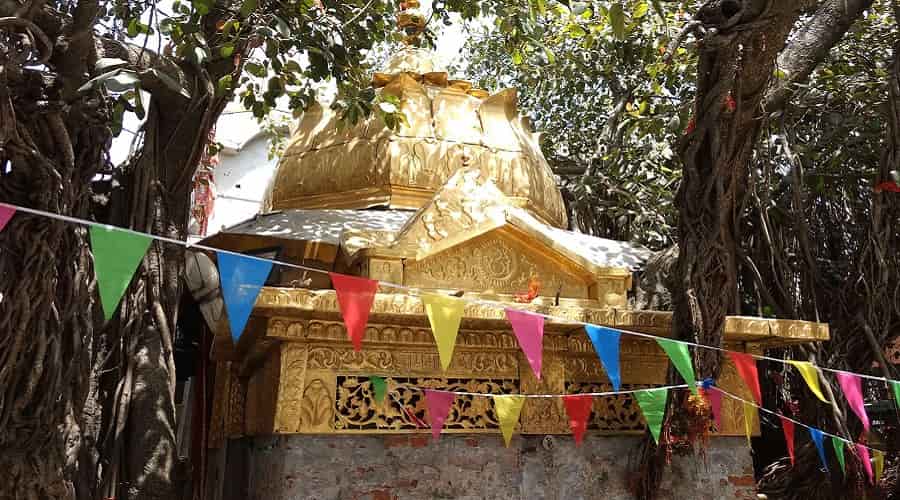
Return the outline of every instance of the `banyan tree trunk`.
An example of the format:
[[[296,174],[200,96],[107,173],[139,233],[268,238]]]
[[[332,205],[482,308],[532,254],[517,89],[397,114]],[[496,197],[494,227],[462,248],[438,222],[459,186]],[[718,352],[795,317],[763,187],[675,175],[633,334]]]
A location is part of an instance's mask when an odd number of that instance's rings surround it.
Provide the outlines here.
[[[827,312],[832,334],[832,340],[820,346],[818,355],[827,365],[862,373],[871,372],[875,366],[880,367],[874,374],[898,379],[898,372],[885,358],[883,351],[897,336],[900,323],[900,200],[900,194],[875,188],[870,204],[854,216],[866,230],[861,232],[862,245],[848,258],[850,271],[844,281],[835,284],[817,283],[830,300]],[[849,460],[847,478],[833,472],[829,481],[816,480],[820,475],[810,476],[780,462],[767,467],[761,479],[759,489],[773,499],[815,498],[823,483],[830,490],[821,498],[900,498],[900,462],[888,459],[886,463],[885,479],[874,488],[869,486],[866,474],[855,460]],[[886,77],[887,103],[884,109],[885,125],[882,155],[874,186],[892,181],[892,172],[900,171],[900,37],[894,43],[892,58]],[[826,429],[856,441],[867,440],[858,421],[852,417],[842,398],[838,398],[839,409],[820,419]],[[889,458],[900,449],[900,438],[895,431],[897,423],[889,420],[876,447],[887,450]],[[805,407],[822,408],[819,402],[806,392],[795,395]],[[892,399],[880,382],[871,387],[882,400]],[[900,22],[900,3],[894,2],[895,22]],[[815,269],[800,268],[800,273],[815,275]],[[802,462],[817,463],[817,457],[808,456]]]
[[[112,320],[105,322],[99,305],[87,227],[20,211],[0,234],[0,498],[49,499],[173,499],[172,473],[177,459],[174,428],[175,371],[172,351],[183,264],[183,247],[153,242]],[[20,59],[3,59],[0,70],[0,201],[57,214],[87,219],[182,240],[186,237],[191,179],[210,129],[226,103],[224,95],[216,95],[210,82],[218,75],[193,74],[190,100],[175,92],[154,93],[141,141],[125,167],[111,170],[107,157],[112,136],[110,110],[98,93],[75,91],[88,76],[84,61],[98,58],[91,30],[96,11],[74,16],[88,24],[61,25],[64,29],[85,30],[51,57],[49,45],[36,51],[24,45]],[[10,58],[11,47],[21,47],[21,29],[43,36],[41,29],[27,21],[0,17],[0,46]],[[95,175],[110,172],[122,188],[110,190],[108,205],[95,203]],[[24,64],[48,63],[57,70],[53,80],[38,71],[22,70]],[[68,39],[70,33],[47,31],[46,38]],[[82,2],[78,8],[97,8],[97,3]]]
[[[746,189],[748,165],[759,134],[762,116],[760,104],[774,70],[774,62],[800,12],[800,2],[795,0],[715,0],[705,3],[696,16],[706,33],[699,41],[698,81],[692,129],[688,130],[681,146],[683,178],[676,200],[679,211],[679,253],[673,282],[674,332],[676,338],[714,346],[721,346],[726,315],[735,312],[738,306],[737,271],[738,220],[742,198]],[[640,499],[655,498],[666,453],[648,440],[643,453],[642,480],[635,488]],[[721,353],[698,348],[693,354],[697,379],[718,376]],[[666,426],[672,428],[673,407],[684,408],[687,391],[672,393]]]

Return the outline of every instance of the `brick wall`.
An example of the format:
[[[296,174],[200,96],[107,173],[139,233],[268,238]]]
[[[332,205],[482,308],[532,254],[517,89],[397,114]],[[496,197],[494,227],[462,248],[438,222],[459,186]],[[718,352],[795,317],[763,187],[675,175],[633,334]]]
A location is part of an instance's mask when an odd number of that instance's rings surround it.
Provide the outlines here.
[[[230,469],[225,478],[225,491],[229,483],[246,485],[246,492],[232,491],[234,497],[258,500],[309,500],[554,499],[565,500],[594,499],[615,500],[632,498],[628,490],[629,464],[637,459],[638,438],[634,437],[604,437],[587,435],[582,447],[576,449],[570,436],[515,436],[509,449],[503,447],[500,435],[444,435],[438,443],[431,444],[429,435],[352,436],[293,436],[245,439],[229,444],[242,450],[244,470]],[[729,499],[756,499],[751,460],[745,438],[713,438],[706,452],[706,457],[674,457],[664,476],[660,498],[700,500]]]

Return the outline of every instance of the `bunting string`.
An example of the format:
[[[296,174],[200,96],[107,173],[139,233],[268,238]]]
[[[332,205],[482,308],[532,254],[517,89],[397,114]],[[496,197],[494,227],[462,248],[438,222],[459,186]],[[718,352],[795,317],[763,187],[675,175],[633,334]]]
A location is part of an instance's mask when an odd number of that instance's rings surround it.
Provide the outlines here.
[[[536,375],[540,379],[543,324],[545,318],[565,323],[584,325],[614,386],[615,391],[575,394],[520,394],[500,395],[410,387],[424,392],[435,414],[431,415],[433,436],[437,439],[450,406],[456,396],[492,397],[507,447],[523,404],[528,398],[563,398],[632,395],[637,399],[654,438],[658,438],[668,390],[688,388],[697,394],[697,384],[687,346],[726,353],[733,359],[757,402],[751,402],[722,389],[702,382],[705,390],[712,389],[744,404],[745,410],[752,408],[780,418],[790,450],[793,446],[793,425],[799,425],[809,430],[812,436],[829,435],[834,442],[850,443],[864,462],[869,478],[873,479],[872,465],[869,461],[869,450],[873,451],[877,460],[882,460],[885,452],[823,431],[761,406],[755,363],[749,360],[764,360],[791,365],[798,369],[811,390],[822,400],[815,369],[835,373],[848,402],[868,431],[869,421],[865,412],[859,384],[861,379],[885,382],[900,396],[900,382],[886,378],[815,365],[807,361],[790,360],[728,350],[724,348],[615,328],[603,327],[570,319],[514,308],[503,302],[467,297],[453,297],[393,283],[332,273],[321,269],[250,255],[20,206],[0,202],[0,232],[17,211],[89,227],[92,247],[96,255],[104,255],[100,263],[110,268],[101,287],[102,304],[106,318],[110,318],[136,267],[152,240],[216,253],[220,261],[223,290],[233,337],[237,341],[250,314],[257,295],[273,265],[331,275],[346,322],[349,317],[348,332],[356,350],[361,349],[366,320],[378,285],[409,292],[423,301],[440,353],[442,366],[446,370],[450,365],[460,320],[466,303],[479,304],[504,309],[520,345]],[[618,333],[654,340],[667,354],[687,384],[624,390],[618,390],[618,355]],[[129,250],[121,260],[111,261],[105,257],[109,245],[126,245]],[[572,420],[573,431],[580,429],[577,440],[583,435],[584,423]],[[376,393],[384,394],[383,379],[375,389]],[[876,463],[874,476],[880,476],[880,463]],[[117,232],[122,238],[109,240]],[[417,426],[422,422],[412,414]],[[615,354],[609,349],[615,344]],[[390,397],[399,403],[395,395]]]
[[[786,420],[794,424],[810,430],[815,430],[826,436],[830,437],[852,445],[860,446],[869,450],[883,453],[882,450],[854,442],[838,435],[832,434],[789,417],[777,412],[761,406],[752,401],[746,400],[717,386],[712,386],[711,389],[719,392],[728,397],[752,406],[763,412],[778,418]]]
[[[576,393],[566,394],[499,394],[501,395],[514,396],[528,398],[562,398],[568,396],[586,396],[599,397],[619,395],[629,395],[641,392],[650,391],[663,390],[682,389],[689,388],[689,384],[681,384],[679,385],[657,386],[627,390],[599,392]],[[491,393],[480,393],[460,391],[447,390],[404,385],[405,388],[422,391],[427,391],[443,393],[451,393],[457,396],[492,397],[499,395]]]
[[[95,227],[122,232],[184,247],[188,249],[197,249],[249,259],[254,261],[322,274],[330,274],[329,271],[308,266],[241,253],[176,239],[109,225],[83,219],[1,202],[0,207],[12,208],[16,211],[58,220],[84,226]],[[458,300],[468,303],[537,314],[562,323],[587,326],[598,326],[568,318],[564,318],[513,307],[509,304],[497,301],[461,296]],[[732,351],[721,347],[702,344],[684,340],[677,340],[665,337],[611,327],[604,327],[630,336],[665,342],[677,342],[692,347],[717,351],[725,353],[736,353],[745,354],[738,351]],[[900,387],[900,381],[878,376],[851,372],[809,363],[807,366],[830,373],[854,375],[864,379],[887,383],[894,387]],[[379,280],[379,285],[389,288],[411,292],[416,296],[434,296],[435,292]],[[783,364],[794,365],[797,361],[750,353],[745,353],[755,359],[774,362]]]

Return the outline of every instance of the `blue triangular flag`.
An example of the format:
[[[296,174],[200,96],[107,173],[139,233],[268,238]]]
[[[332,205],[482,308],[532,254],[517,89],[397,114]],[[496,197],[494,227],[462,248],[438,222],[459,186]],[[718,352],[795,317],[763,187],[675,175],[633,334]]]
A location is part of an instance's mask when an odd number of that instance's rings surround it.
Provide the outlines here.
[[[816,447],[821,461],[824,466],[826,471],[829,471],[824,445],[824,433],[820,430],[809,426],[809,432],[814,443]]]
[[[254,306],[258,295],[271,270],[273,263],[269,261],[222,252],[217,252],[221,287],[231,330],[232,338],[237,341],[244,329]]]
[[[615,391],[619,391],[621,386],[620,367],[620,332],[615,330],[594,325],[585,325],[585,329],[593,344],[600,360]]]

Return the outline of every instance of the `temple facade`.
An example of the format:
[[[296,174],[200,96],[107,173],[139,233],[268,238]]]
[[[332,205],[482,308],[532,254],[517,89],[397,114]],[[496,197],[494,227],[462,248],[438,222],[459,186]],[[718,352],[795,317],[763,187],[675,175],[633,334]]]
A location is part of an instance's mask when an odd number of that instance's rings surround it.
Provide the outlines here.
[[[277,259],[310,268],[368,277],[383,282],[375,298],[362,351],[353,351],[327,274],[277,265],[258,299],[250,323],[235,344],[213,283],[190,284],[213,333],[214,395],[207,432],[206,499],[265,499],[628,498],[645,423],[635,402],[628,394],[595,398],[585,443],[575,448],[560,398],[528,399],[510,447],[504,447],[490,397],[457,396],[440,441],[432,444],[421,387],[494,394],[566,394],[612,390],[580,321],[662,336],[671,336],[671,312],[633,310],[628,306],[634,276],[650,253],[641,246],[570,232],[563,200],[534,133],[518,113],[515,89],[490,93],[449,77],[422,48],[406,47],[372,81],[381,94],[395,96],[406,119],[393,131],[375,117],[346,127],[325,107],[315,106],[303,115],[275,172],[261,214],[205,240],[208,245]],[[721,428],[714,432],[704,456],[674,457],[663,483],[663,498],[754,498],[752,464],[741,403],[725,398]],[[728,317],[726,324],[726,348],[757,353],[769,346],[828,339],[827,325],[750,317]],[[447,293],[468,299],[452,364],[443,372],[419,292]],[[623,389],[664,385],[668,360],[654,341],[623,335],[620,351]],[[505,318],[502,303],[546,314],[542,378],[536,380]],[[728,391],[752,400],[732,365],[726,362],[719,384]],[[369,375],[386,378],[389,396],[376,402]],[[203,256],[192,256],[187,271],[196,272]]]

